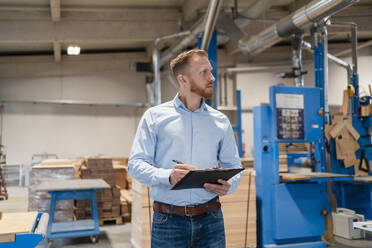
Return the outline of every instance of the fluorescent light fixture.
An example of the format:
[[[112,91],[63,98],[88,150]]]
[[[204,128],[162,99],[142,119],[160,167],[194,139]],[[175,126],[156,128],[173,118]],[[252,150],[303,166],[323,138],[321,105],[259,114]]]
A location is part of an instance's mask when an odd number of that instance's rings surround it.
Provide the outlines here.
[[[78,46],[68,46],[67,50],[67,54],[70,55],[79,55],[80,53],[80,47]]]

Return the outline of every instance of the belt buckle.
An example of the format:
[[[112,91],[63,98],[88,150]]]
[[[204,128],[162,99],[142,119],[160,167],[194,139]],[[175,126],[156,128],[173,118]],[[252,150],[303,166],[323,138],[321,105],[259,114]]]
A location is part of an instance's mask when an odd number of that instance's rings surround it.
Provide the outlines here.
[[[187,210],[188,206],[184,206],[184,212],[185,216],[189,216],[188,217],[193,215],[191,214],[189,214]]]

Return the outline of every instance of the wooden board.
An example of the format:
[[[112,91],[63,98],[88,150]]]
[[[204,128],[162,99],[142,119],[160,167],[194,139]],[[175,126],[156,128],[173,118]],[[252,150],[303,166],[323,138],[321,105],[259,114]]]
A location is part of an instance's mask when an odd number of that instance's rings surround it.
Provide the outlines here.
[[[365,183],[372,184],[372,176],[367,176],[363,177],[354,177],[354,181],[356,182],[360,182]]]
[[[255,171],[251,169],[247,169],[243,171],[243,175],[241,179],[241,181],[237,189],[234,193],[230,194],[220,197],[220,199],[221,203],[230,202],[244,202],[248,200],[248,195],[251,200],[255,200],[256,196],[255,189]],[[247,191],[250,190],[250,192]]]
[[[73,164],[57,164],[51,165],[53,164],[49,164],[45,165],[38,165],[32,166],[32,169],[43,169],[60,168],[75,168],[75,165]]]
[[[74,180],[59,180],[47,181],[43,182],[35,188],[37,189],[35,190],[42,191],[56,191],[75,190],[80,190],[97,189],[110,188],[110,184],[109,186],[103,179],[78,179]]]
[[[295,173],[280,173],[281,180],[284,181],[296,181],[309,180],[313,178],[326,178],[345,177],[349,177],[350,175],[339,174],[333,173],[311,172],[313,173],[303,173],[299,174]]]
[[[19,213],[3,213],[2,219],[0,221],[0,243],[9,242],[14,242],[15,240],[15,234],[20,233],[28,233],[32,231],[32,227],[34,226],[38,212],[21,212]]]

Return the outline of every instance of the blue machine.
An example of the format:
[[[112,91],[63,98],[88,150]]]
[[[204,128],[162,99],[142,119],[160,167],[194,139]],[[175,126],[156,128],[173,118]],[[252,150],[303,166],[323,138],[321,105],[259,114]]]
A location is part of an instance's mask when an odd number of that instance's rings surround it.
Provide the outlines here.
[[[324,180],[312,180],[305,183],[281,183],[279,173],[279,143],[299,142],[315,144],[315,154],[320,155],[320,142],[322,135],[322,123],[321,90],[317,88],[305,88],[278,86],[271,86],[270,91],[270,106],[258,106],[253,109],[254,117],[254,148],[256,179],[256,186],[258,217],[258,247],[290,247],[307,248],[326,247],[325,242],[321,241],[321,236],[325,234],[324,213],[329,212],[329,202]],[[321,168],[321,161],[317,158],[317,168]]]
[[[337,200],[337,206],[354,210],[359,214],[363,214],[366,220],[372,220],[372,171],[369,167],[369,161],[372,161],[372,147],[370,131],[372,127],[372,116],[370,115],[366,117],[361,116],[359,110],[362,105],[369,105],[371,100],[369,96],[359,97],[358,91],[358,76],[354,70],[352,74],[352,83],[355,93],[351,98],[351,112],[350,116],[344,118],[351,118],[353,126],[356,129],[360,136],[358,142],[361,148],[356,152],[356,156],[360,161],[365,160],[367,165],[367,172],[369,176],[368,180],[361,180],[363,177],[357,177],[352,181],[334,183],[333,187]],[[333,138],[330,142],[330,151],[331,167],[333,172],[338,173],[351,175],[355,174],[354,168],[361,165],[354,165],[354,167],[345,168],[345,167],[341,161],[337,160],[335,140],[334,142]]]
[[[258,106],[253,109],[254,117],[254,150],[256,177],[256,187],[258,222],[257,227],[258,247],[283,247],[309,248],[326,247],[326,243],[320,239],[325,233],[325,216],[330,210],[326,182],[332,181],[337,200],[337,207],[348,208],[365,215],[365,219],[372,219],[372,177],[354,177],[354,168],[346,168],[341,161],[337,160],[335,142],[331,140],[330,145],[331,173],[327,173],[326,158],[326,145],[324,133],[325,129],[324,124],[326,122],[324,92],[324,49],[322,43],[317,43],[314,52],[315,88],[309,88],[274,86],[270,87],[270,104],[265,106]],[[289,166],[297,164],[300,158],[306,157],[314,162],[314,177],[297,181],[281,181],[279,173],[279,143],[310,143],[314,150],[312,154],[289,154]],[[372,116],[362,117],[359,112],[361,104],[366,105],[370,104],[370,97],[360,98],[358,92],[358,76],[356,72],[356,55],[353,61],[354,67],[350,74],[352,85],[355,90],[355,94],[351,96],[351,115],[345,118],[351,118],[353,126],[361,136],[358,141],[360,148],[356,153],[356,157],[369,163],[372,159],[372,146],[369,131],[372,127]],[[356,51],[356,44],[352,46]]]

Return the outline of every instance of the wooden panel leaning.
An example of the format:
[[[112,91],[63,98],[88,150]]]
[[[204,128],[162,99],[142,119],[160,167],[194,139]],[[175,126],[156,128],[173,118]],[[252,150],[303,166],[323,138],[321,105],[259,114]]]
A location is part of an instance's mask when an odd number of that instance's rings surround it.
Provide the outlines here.
[[[237,190],[232,194],[220,197],[224,219],[226,239],[226,247],[233,248],[250,248],[257,247],[256,228],[257,217],[256,212],[256,201],[255,178],[255,171],[251,169],[244,170],[241,182]]]

